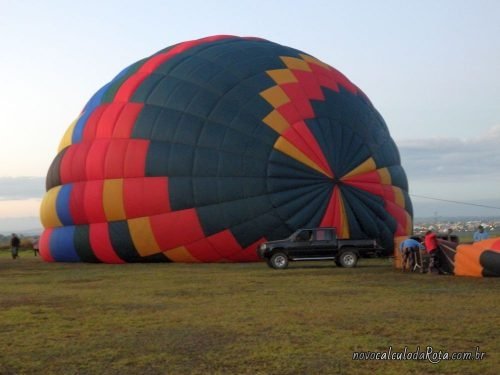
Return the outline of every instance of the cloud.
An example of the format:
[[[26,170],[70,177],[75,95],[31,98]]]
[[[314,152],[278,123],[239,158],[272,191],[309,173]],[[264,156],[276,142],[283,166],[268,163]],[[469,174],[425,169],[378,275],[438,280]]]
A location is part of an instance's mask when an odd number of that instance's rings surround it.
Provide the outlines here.
[[[0,201],[33,199],[34,198],[38,199],[42,197],[45,191],[45,177],[0,177]]]
[[[473,178],[489,178],[500,179],[500,126],[495,126],[482,135],[468,139],[463,139],[451,137],[405,140],[397,142],[400,152],[403,166],[409,178],[432,180],[445,182],[454,179],[463,181]]]

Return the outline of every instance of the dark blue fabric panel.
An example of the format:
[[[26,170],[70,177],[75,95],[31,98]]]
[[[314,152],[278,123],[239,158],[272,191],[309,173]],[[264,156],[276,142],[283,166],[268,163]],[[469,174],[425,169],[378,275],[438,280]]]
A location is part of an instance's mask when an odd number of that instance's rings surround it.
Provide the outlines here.
[[[201,130],[198,140],[198,145],[202,147],[206,147],[214,149],[219,149],[223,141],[227,127],[221,124],[213,122],[207,121]]]
[[[137,262],[142,260],[134,245],[130,234],[128,225],[126,221],[113,221],[115,222],[110,222],[108,227],[110,239],[114,250],[119,257],[126,262]]]
[[[217,176],[218,172],[218,166],[220,158],[228,157],[228,155],[225,155],[215,150],[206,148],[199,147],[194,150],[194,161],[192,169],[192,175],[202,177]]]
[[[165,142],[151,142],[148,149],[146,158],[145,173],[146,177],[161,176],[170,176],[169,170],[170,150],[170,144]]]
[[[74,238],[75,226],[66,226],[64,227],[59,227],[54,229],[50,237],[50,243],[49,245],[52,258],[56,261],[61,262],[77,262],[81,261],[76,251],[75,246]]]
[[[193,182],[191,177],[169,177],[169,188],[170,202],[172,210],[174,211],[191,208],[195,207],[194,191]]]
[[[230,154],[230,157],[221,157],[219,161],[219,165],[218,174],[220,176],[232,176],[236,177],[241,176],[245,176],[243,167],[244,163],[243,161],[243,157],[235,154]]]
[[[56,186],[61,185],[60,168],[61,160],[63,159],[64,155],[68,149],[68,146],[58,153],[58,154],[52,162],[49,168],[46,178],[46,191],[47,191]]]
[[[62,185],[60,190],[57,196],[56,203],[56,209],[57,215],[63,225],[73,225],[73,220],[71,216],[70,207],[70,201],[71,193],[73,185],[71,184],[65,184],[67,185]]]
[[[216,177],[210,177],[202,178],[198,177],[193,179],[192,183],[193,187],[194,205],[196,207],[207,205],[215,204],[219,202],[218,182]]]
[[[134,92],[131,98],[131,102],[146,102],[151,93],[156,89],[158,84],[165,77],[162,74],[152,73],[145,78]]]
[[[87,225],[78,225],[75,227],[74,238],[75,249],[82,262],[100,263],[100,261],[94,254],[90,243],[89,226]]]
[[[189,145],[196,145],[204,127],[204,121],[199,117],[188,114],[183,114],[180,118],[176,126],[170,126],[176,129],[173,137],[173,142]],[[167,126],[174,124],[165,124]]]
[[[271,228],[279,228],[283,229],[280,219],[271,213],[266,213],[251,220],[237,225],[231,228],[231,232],[241,246],[245,248],[256,242],[267,234]],[[285,230],[278,233],[289,233]]]
[[[152,135],[155,124],[160,115],[162,111],[162,108],[158,106],[150,105],[145,104],[143,108],[139,114],[132,131],[131,138],[140,139],[152,139]]]
[[[387,168],[391,177],[391,181],[393,186],[396,186],[404,190],[404,191],[408,191],[408,183],[406,175],[403,169],[400,165],[394,165],[396,166],[391,166]]]
[[[193,174],[194,152],[194,148],[191,146],[180,144],[174,144],[176,143],[170,145],[171,150],[170,157],[168,163],[168,176],[190,176]]]

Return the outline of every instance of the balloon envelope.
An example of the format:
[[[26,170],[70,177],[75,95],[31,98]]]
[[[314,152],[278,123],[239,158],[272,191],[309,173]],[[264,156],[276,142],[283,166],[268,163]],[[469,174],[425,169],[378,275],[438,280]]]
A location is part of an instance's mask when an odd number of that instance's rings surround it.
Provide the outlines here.
[[[41,206],[41,219],[45,229],[41,239],[40,252],[46,261],[126,262],[155,261],[204,262],[257,260],[255,249],[260,242],[287,237],[299,227],[335,226],[341,238],[378,238],[391,254],[394,236],[410,235],[412,228],[412,211],[406,176],[400,164],[399,154],[383,119],[360,89],[334,68],[303,52],[261,39],[230,36],[214,36],[171,46],[126,68],[93,96],[64,136],[47,176],[47,190]]]

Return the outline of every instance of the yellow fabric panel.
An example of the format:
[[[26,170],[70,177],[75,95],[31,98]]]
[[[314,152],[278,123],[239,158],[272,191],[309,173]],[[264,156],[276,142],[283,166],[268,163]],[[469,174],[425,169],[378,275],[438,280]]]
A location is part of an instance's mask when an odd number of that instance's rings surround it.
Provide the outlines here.
[[[274,110],[266,116],[263,120],[264,124],[265,123],[274,130],[278,133],[281,134],[285,131],[290,127],[290,125],[287,121],[277,110]]]
[[[399,187],[393,186],[392,188],[394,193],[395,199],[395,203],[400,207],[405,208],[405,203],[404,196],[402,191]]]
[[[346,175],[342,176],[342,179],[369,172],[377,169],[376,166],[375,161],[370,156],[370,158],[366,160],[348,173]]]
[[[71,145],[72,143],[72,138],[73,132],[77,122],[80,117],[79,115],[70,125],[66,131],[60,143],[58,148],[58,152],[62,151],[65,148]]]
[[[141,217],[128,220],[128,225],[133,242],[135,247],[141,256],[147,256],[155,254],[160,252],[160,248],[158,244],[155,239],[154,235],[151,228],[149,217]]]
[[[169,258],[169,259],[175,262],[179,262],[190,263],[200,262],[197,258],[193,257],[189,252],[184,246],[182,246],[167,251],[163,253]]]
[[[283,137],[279,137],[275,144],[274,143],[274,148],[289,156],[298,161],[323,174],[331,178],[333,177],[329,173],[325,171],[313,161],[304,154],[292,144],[287,140]]]
[[[287,69],[278,69],[274,70],[270,70],[266,71],[267,73],[278,85],[281,84],[289,83],[293,82],[297,82],[297,79],[291,70]]]
[[[387,168],[382,168],[377,170],[378,173],[382,184],[386,185],[390,185],[392,184],[392,180],[389,172]]]
[[[63,226],[57,214],[56,205],[57,198],[60,190],[61,190],[61,186],[56,186],[45,193],[41,203],[40,212],[40,219],[44,228],[51,228]]]
[[[326,69],[331,70],[331,67],[327,64],[326,64],[319,60],[311,56],[303,54],[300,54],[301,58],[305,61],[309,63],[312,63],[320,66]]]
[[[301,59],[292,57],[288,57],[282,56],[281,59],[288,68],[294,70],[311,71],[311,69],[307,62]]]
[[[104,181],[103,202],[104,210],[108,221],[123,220],[126,218],[123,201],[123,179],[110,179]]]
[[[277,108],[284,104],[288,103],[290,100],[289,98],[283,90],[278,86],[274,86],[261,92],[260,93],[261,96],[267,101],[275,108]]]
[[[343,199],[341,191],[339,190],[338,195],[339,193],[340,210],[342,226],[341,231],[341,237],[344,238],[349,238],[350,234],[348,222]]]

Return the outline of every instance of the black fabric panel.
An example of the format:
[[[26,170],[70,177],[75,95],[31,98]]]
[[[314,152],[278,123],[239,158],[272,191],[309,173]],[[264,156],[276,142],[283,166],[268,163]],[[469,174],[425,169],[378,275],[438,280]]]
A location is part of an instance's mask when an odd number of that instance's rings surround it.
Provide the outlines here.
[[[90,243],[89,226],[87,225],[75,225],[74,239],[75,249],[81,261],[85,262],[100,263],[100,261],[94,254]]]
[[[177,144],[173,143],[170,147],[171,148],[170,157],[168,161],[168,176],[190,176],[193,174],[194,152],[194,147],[181,144]]]
[[[120,258],[126,262],[138,262],[142,261],[141,257],[137,251],[134,245],[130,234],[128,225],[126,221],[115,221],[109,223],[109,233],[112,245],[116,253]]]
[[[408,183],[406,175],[403,169],[400,165],[397,165],[388,167],[387,168],[391,177],[392,185],[400,188],[405,191],[408,191]]]
[[[46,191],[47,191],[54,187],[61,185],[60,170],[60,165],[63,158],[68,148],[67,147],[60,151],[52,162],[49,168],[46,178]]]
[[[131,138],[140,139],[152,139],[152,134],[155,123],[159,117],[162,111],[162,108],[158,106],[150,105],[145,104],[143,108],[139,114],[132,131]]]
[[[483,273],[482,271],[483,276],[488,277],[500,277],[500,253],[490,250],[485,250],[480,256],[479,261],[483,269]]]

